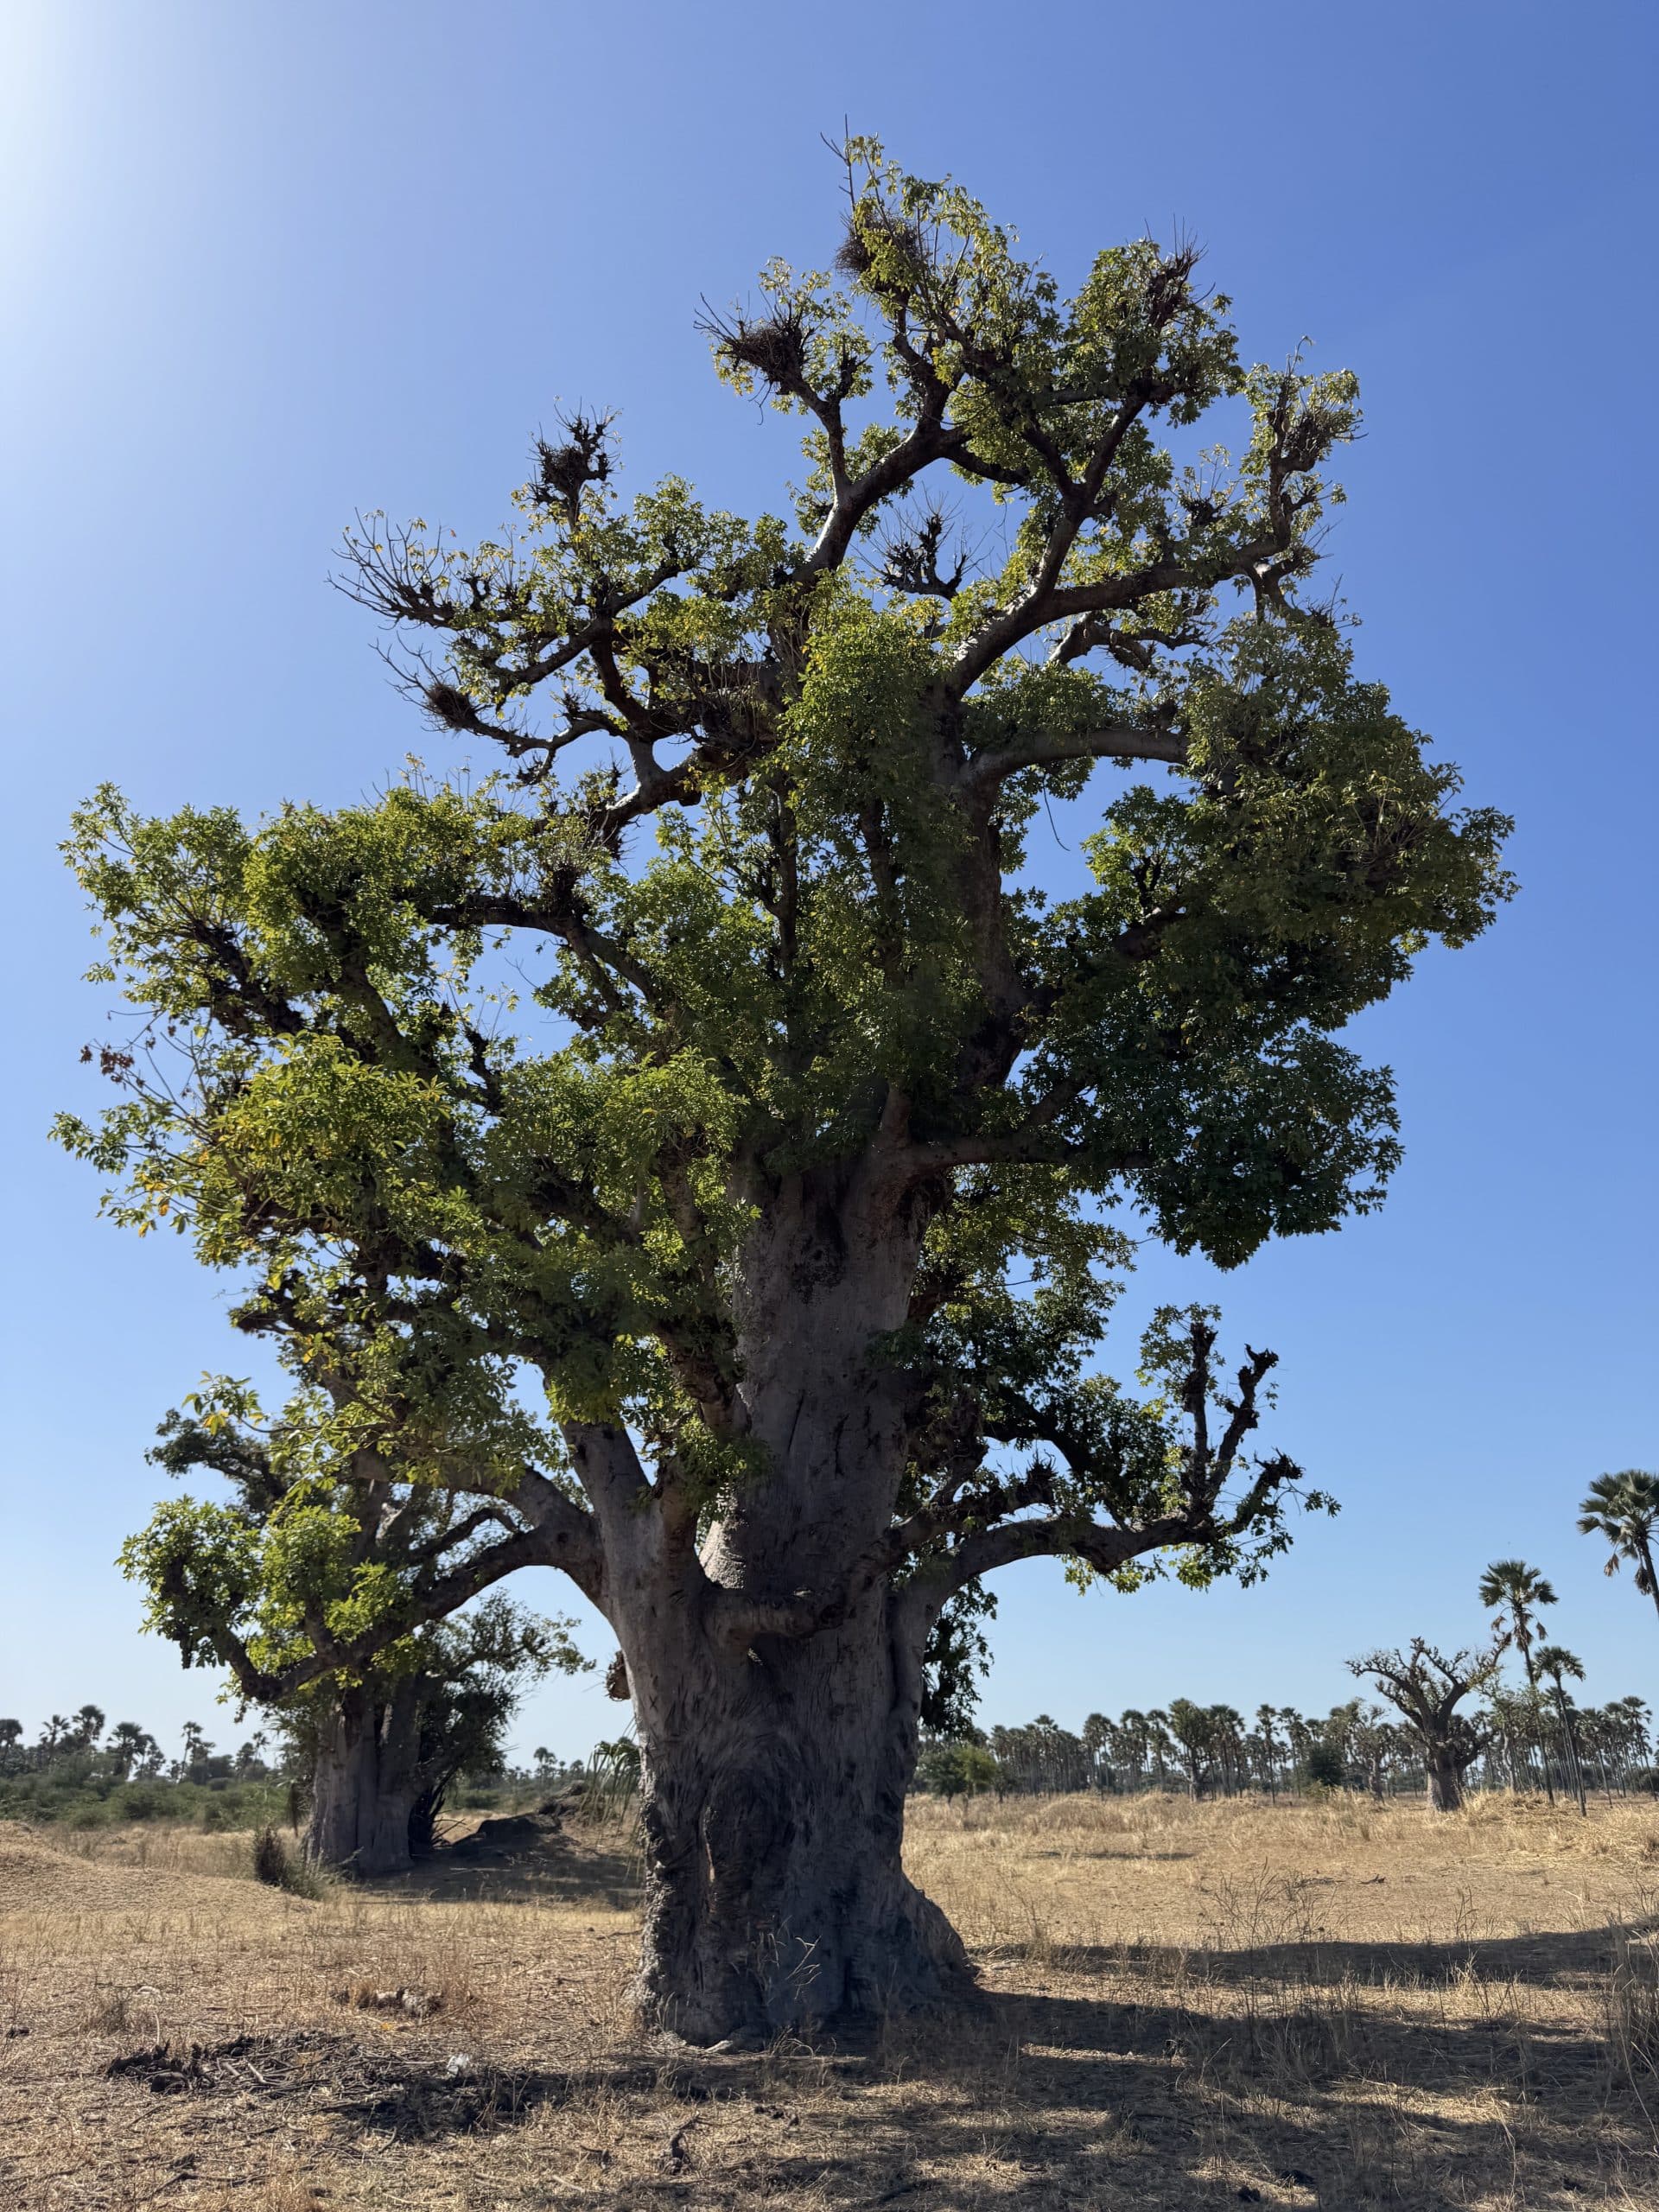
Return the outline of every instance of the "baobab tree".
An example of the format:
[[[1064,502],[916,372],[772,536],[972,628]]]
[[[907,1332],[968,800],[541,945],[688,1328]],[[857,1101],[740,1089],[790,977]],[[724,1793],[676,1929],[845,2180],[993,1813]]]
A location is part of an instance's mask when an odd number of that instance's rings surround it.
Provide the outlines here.
[[[1529,1700],[1537,1709],[1539,1694],[1533,1648],[1538,1610],[1558,1602],[1552,1586],[1541,1573],[1519,1559],[1493,1561],[1483,1573],[1478,1588],[1479,1602],[1489,1610],[1506,1614],[1510,1638],[1520,1654],[1527,1680]],[[1541,1759],[1544,1783],[1549,1802],[1554,1802],[1547,1750]]]
[[[1509,1637],[1501,1632],[1492,1645],[1479,1652],[1460,1649],[1446,1656],[1421,1638],[1414,1638],[1406,1650],[1379,1649],[1348,1662],[1352,1674],[1372,1681],[1380,1694],[1395,1707],[1420,1744],[1425,1764],[1428,1808],[1436,1812],[1457,1811],[1463,1803],[1463,1776],[1492,1741],[1490,1729],[1456,1711],[1463,1698],[1486,1687],[1496,1676]]]
[[[1195,1801],[1202,1795],[1215,1758],[1216,1732],[1213,1711],[1183,1697],[1172,1700],[1166,1710],[1167,1725],[1185,1772],[1188,1793]]]
[[[247,1384],[219,1377],[166,1419],[151,1459],[171,1472],[210,1471],[229,1490],[224,1499],[169,1498],[121,1551],[124,1570],[147,1590],[145,1626],[175,1643],[184,1664],[225,1667],[241,1700],[282,1719],[307,1768],[309,1813],[304,1849],[313,1863],[358,1877],[400,1872],[430,1837],[433,1816],[470,1742],[510,1711],[514,1684],[584,1664],[562,1621],[542,1619],[495,1599],[458,1618],[461,1606],[538,1553],[527,1540],[521,1499],[537,1471],[513,1457],[526,1438],[505,1408],[475,1393],[469,1420],[440,1433],[405,1419],[391,1439],[357,1425],[357,1387],[388,1347],[338,1330],[329,1341],[339,1402],[317,1388],[299,1389],[278,1417],[268,1420]],[[439,1478],[448,1455],[499,1465],[498,1494],[467,1510]],[[207,1752],[187,1727],[187,1764]]]
[[[372,1240],[410,1340],[405,1394],[495,1360],[537,1377],[564,1456],[536,1505],[544,1559],[570,1574],[616,1631],[638,1728],[648,1879],[639,1999],[647,2018],[705,2042],[935,1996],[964,1971],[961,1942],[904,1874],[899,1846],[932,1631],[952,1599],[1019,1560],[1057,1558],[1079,1582],[1258,1573],[1288,1539],[1294,1465],[1251,1450],[1273,1356],[1249,1349],[1224,1382],[1213,1315],[1161,1315],[1144,1348],[1145,1401],[1093,1371],[1125,1243],[1114,1207],[1172,1246],[1235,1266],[1272,1236],[1316,1233],[1378,1203],[1399,1150],[1391,1084],[1338,1035],[1405,977],[1423,944],[1469,942],[1507,893],[1497,814],[1458,805],[1458,779],[1355,665],[1343,618],[1314,586],[1332,455],[1358,426],[1352,376],[1241,367],[1224,301],[1199,284],[1195,249],[1142,240],[1101,254],[1071,296],[961,189],[906,175],[854,141],[836,276],[768,270],[760,306],[708,319],[718,372],[804,425],[805,467],[788,518],[716,512],[674,477],[626,502],[608,420],[579,413],[537,447],[514,529],[476,549],[372,515],[346,537],[345,585],[394,630],[390,651],[434,719],[505,763],[501,775],[447,786],[416,778],[336,814],[298,806],[251,828],[225,810],[150,821],[107,791],[79,816],[71,855],[107,929],[109,967],[181,1060],[164,1084],[130,1036],[106,1056],[123,1096],[104,1124],[63,1134],[121,1183],[115,1205],[139,1227],[183,1217],[208,1262],[247,1268],[251,1327],[296,1256]],[[1051,896],[1033,838],[1094,782],[1086,884]],[[989,566],[952,549],[938,477],[999,523]],[[508,943],[547,1022],[510,1023],[480,962]],[[1199,457],[1198,423],[1222,408],[1244,429],[1238,462]]]
[[[1654,1552],[1659,1539],[1659,1474],[1632,1469],[1596,1478],[1581,1504],[1577,1525],[1580,1533],[1599,1535],[1611,1548],[1604,1572],[1612,1576],[1626,1560],[1633,1564],[1633,1579],[1637,1591],[1650,1597],[1659,1610],[1659,1578],[1656,1574]]]

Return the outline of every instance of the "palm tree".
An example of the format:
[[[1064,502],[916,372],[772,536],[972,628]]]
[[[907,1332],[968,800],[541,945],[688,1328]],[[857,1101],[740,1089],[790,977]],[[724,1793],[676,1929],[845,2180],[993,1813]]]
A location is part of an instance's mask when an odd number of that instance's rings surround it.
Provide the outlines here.
[[[1537,1700],[1537,1677],[1532,1650],[1537,1610],[1557,1602],[1552,1585],[1536,1570],[1517,1558],[1491,1563],[1482,1576],[1478,1590],[1479,1602],[1490,1611],[1508,1612],[1511,1638],[1521,1655],[1531,1698]],[[1547,1796],[1553,1805],[1554,1796],[1547,1752],[1542,1761]]]
[[[1605,1708],[1611,1721],[1617,1740],[1618,1754],[1622,1764],[1621,1785],[1628,1790],[1630,1768],[1646,1764],[1650,1755],[1651,1711],[1644,1700],[1635,1695],[1627,1695]]]
[[[1149,1787],[1154,1778],[1152,1764],[1154,1728],[1151,1717],[1136,1708],[1126,1708],[1116,1726],[1115,1738],[1119,1758],[1130,1770],[1134,1787],[1139,1789],[1144,1782]]]
[[[1088,1764],[1088,1777],[1090,1785],[1096,1789],[1116,1789],[1116,1780],[1112,1763],[1111,1750],[1116,1732],[1108,1716],[1093,1712],[1086,1717],[1081,1732],[1081,1739]]]
[[[1153,1708],[1146,1715],[1148,1736],[1148,1747],[1159,1789],[1164,1788],[1167,1779],[1167,1763],[1174,1750],[1168,1714],[1163,1709]]]
[[[1294,1707],[1281,1708],[1281,1718],[1285,1728],[1291,1765],[1291,1784],[1293,1791],[1297,1786],[1313,1740],[1313,1732],[1306,1721]]]
[[[127,1780],[133,1766],[153,1741],[148,1732],[134,1722],[123,1720],[111,1730],[107,1748],[118,1765],[122,1781]]]
[[[1570,1705],[1565,1689],[1565,1679],[1582,1681],[1586,1674],[1581,1662],[1566,1648],[1550,1643],[1541,1646],[1536,1655],[1536,1665],[1553,1684],[1554,1700],[1570,1757],[1581,1815],[1587,1813],[1580,1749]]]
[[[105,1714],[95,1704],[88,1703],[77,1710],[71,1721],[77,1748],[90,1749],[94,1746],[105,1725]]]
[[[1274,1727],[1279,1716],[1271,1704],[1264,1703],[1258,1707],[1255,1716],[1262,1748],[1264,1774],[1271,1797],[1276,1800],[1277,1778],[1276,1767],[1278,1744]]]
[[[1580,1507],[1577,1526],[1580,1533],[1600,1535],[1611,1547],[1605,1571],[1610,1575],[1617,1573],[1623,1560],[1634,1561],[1636,1589],[1652,1599],[1659,1611],[1659,1574],[1656,1573],[1654,1549],[1659,1540],[1659,1474],[1630,1469],[1596,1478]]]
[[[1206,1715],[1211,1729],[1211,1748],[1220,1769],[1221,1788],[1225,1796],[1237,1795],[1242,1786],[1241,1777],[1243,1772],[1245,1725],[1243,1716],[1235,1709],[1223,1703],[1207,1707]]]

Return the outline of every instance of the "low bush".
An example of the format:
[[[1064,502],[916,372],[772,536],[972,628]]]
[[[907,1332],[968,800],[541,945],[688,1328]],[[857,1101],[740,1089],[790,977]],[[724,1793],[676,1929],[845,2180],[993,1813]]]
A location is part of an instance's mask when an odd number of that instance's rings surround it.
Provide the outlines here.
[[[323,1896],[329,1884],[321,1872],[291,1850],[287,1840],[273,1827],[267,1825],[255,1834],[251,1854],[252,1872],[258,1881],[292,1894],[314,1900]]]

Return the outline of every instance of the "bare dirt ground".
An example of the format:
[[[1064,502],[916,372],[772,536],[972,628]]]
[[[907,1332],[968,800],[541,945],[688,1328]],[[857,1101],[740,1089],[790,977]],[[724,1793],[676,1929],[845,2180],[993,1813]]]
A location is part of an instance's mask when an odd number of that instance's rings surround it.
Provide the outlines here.
[[[597,2212],[768,2206],[784,2212],[979,2212],[979,2208],[1157,2212],[1244,2202],[1303,2208],[1659,2207],[1659,1810],[1626,1804],[1577,1815],[1494,1799],[1436,1821],[1414,1808],[1030,1800],[914,1808],[910,1858],[975,1948],[982,1993],[950,2014],[746,2056],[666,2050],[632,2031],[625,1991],[633,1951],[633,1864],[621,1836],[567,1836],[501,1867],[448,1860],[405,1880],[298,1899],[248,1878],[249,1838],[134,1830],[83,1837],[0,1826],[0,2212],[196,2208],[201,2212],[552,2207]]]

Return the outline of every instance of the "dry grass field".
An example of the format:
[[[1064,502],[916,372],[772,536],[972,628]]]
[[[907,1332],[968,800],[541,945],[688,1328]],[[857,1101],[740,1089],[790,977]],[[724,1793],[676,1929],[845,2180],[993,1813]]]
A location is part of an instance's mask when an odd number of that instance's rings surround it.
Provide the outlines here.
[[[739,2056],[665,2050],[638,2038],[626,2015],[634,1870],[619,1839],[576,1835],[501,1871],[440,1866],[406,1881],[299,1899],[249,1878],[249,1838],[137,1830],[80,1836],[0,1827],[0,2212],[347,2212],[347,2208],[570,2208],[576,2212],[769,2206],[784,2212],[977,2212],[977,2208],[1407,2207],[1659,2206],[1659,1810],[1629,1805],[1576,1815],[1494,1799],[1433,1823],[1414,1808],[1029,1800],[914,1808],[912,1864],[975,1947],[982,1993],[949,2016],[879,2027],[867,2037]]]

